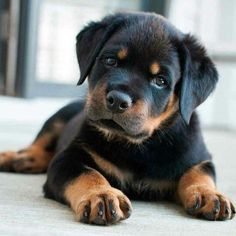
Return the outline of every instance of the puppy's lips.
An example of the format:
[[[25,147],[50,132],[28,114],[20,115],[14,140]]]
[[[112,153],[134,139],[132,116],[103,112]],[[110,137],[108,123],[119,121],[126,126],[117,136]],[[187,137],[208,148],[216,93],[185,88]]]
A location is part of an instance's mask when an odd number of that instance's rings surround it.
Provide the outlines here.
[[[112,131],[112,130],[120,132],[126,135],[131,138],[136,139],[145,138],[147,137],[147,133],[133,133],[128,130],[125,129],[120,125],[112,119],[102,119],[98,120],[95,120],[97,121],[91,120],[91,121],[97,125],[103,127],[104,127]]]
[[[101,120],[97,120],[96,123],[99,125],[104,126],[108,128],[117,130],[121,131],[126,132],[124,128],[117,123],[111,119],[99,119]]]

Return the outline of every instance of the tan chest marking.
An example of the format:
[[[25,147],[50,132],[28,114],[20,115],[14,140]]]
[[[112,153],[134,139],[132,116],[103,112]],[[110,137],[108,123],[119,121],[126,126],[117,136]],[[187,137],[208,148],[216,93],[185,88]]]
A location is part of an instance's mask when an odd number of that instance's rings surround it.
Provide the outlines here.
[[[126,171],[124,171],[120,169],[112,163],[110,161],[106,160],[99,155],[94,151],[89,149],[88,147],[84,147],[85,151],[90,154],[91,157],[101,170],[102,170],[109,175],[116,177],[121,183],[121,184],[125,184],[125,182],[127,182],[132,178],[132,174]]]

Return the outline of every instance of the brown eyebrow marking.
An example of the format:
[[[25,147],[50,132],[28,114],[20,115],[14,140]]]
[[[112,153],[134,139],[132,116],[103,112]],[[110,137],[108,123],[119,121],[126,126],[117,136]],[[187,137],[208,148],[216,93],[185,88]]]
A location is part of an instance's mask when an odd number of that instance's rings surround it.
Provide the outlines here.
[[[159,73],[160,71],[160,65],[156,62],[155,62],[151,64],[150,69],[151,74],[155,75]]]
[[[128,53],[128,49],[126,48],[121,48],[123,49],[119,50],[117,54],[118,58],[122,60],[123,59],[127,57]]]

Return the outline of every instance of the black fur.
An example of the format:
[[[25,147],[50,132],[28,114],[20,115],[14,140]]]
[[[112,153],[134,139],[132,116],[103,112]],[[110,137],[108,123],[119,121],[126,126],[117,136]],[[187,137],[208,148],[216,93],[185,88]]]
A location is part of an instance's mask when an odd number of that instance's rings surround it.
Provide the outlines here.
[[[82,84],[88,75],[93,65],[96,58],[101,50],[103,46],[110,37],[115,31],[119,29],[124,21],[125,20],[121,17],[115,17],[113,18],[111,17],[99,23],[92,22],[79,33],[76,38],[77,39],[76,48],[77,56],[80,67],[80,71],[81,73],[78,85]]]
[[[66,202],[63,195],[65,186],[72,180],[91,168],[96,169],[105,176],[112,186],[122,189],[129,196],[136,199],[155,199],[163,196],[154,190],[137,191],[135,184],[140,183],[144,180],[155,180],[177,182],[184,173],[191,167],[211,158],[205,146],[200,130],[197,115],[192,111],[203,102],[213,90],[217,81],[217,73],[213,64],[206,54],[205,50],[194,38],[179,31],[163,18],[154,14],[132,13],[114,15],[104,18],[101,22],[92,23],[79,33],[77,40],[77,51],[81,74],[79,84],[83,83],[86,77],[89,76],[89,92],[93,91],[106,85],[106,93],[112,90],[118,90],[129,94],[134,104],[143,100],[149,109],[149,115],[153,117],[159,116],[166,111],[169,97],[173,93],[179,96],[179,109],[166,119],[161,129],[156,129],[149,137],[147,133],[139,131],[143,121],[138,114],[133,114],[129,119],[121,114],[115,115],[111,118],[110,114],[99,103],[101,99],[97,98],[95,107],[87,107],[82,115],[77,115],[76,109],[70,116],[71,120],[58,141],[57,150],[60,150],[52,162],[48,170],[48,178],[44,187],[45,195],[61,202]],[[130,172],[134,176],[133,182],[122,185],[120,180],[106,173],[98,167],[90,156],[83,148],[84,144],[103,158],[114,164],[120,170]],[[153,60],[161,64],[161,72],[168,81],[168,86],[162,89],[153,84],[153,78],[148,69]],[[114,56],[120,45],[127,47],[128,51],[127,59],[121,62],[114,68],[104,66],[104,60],[110,55]],[[104,127],[119,137],[140,138],[146,137],[141,144],[130,143],[124,138],[112,139],[108,140],[104,134],[97,130],[97,126]],[[208,170],[211,164],[202,166],[204,172],[211,175]],[[71,107],[66,107],[61,110],[62,115],[66,111],[74,108],[75,104]],[[103,121],[114,119],[108,127]],[[170,193],[166,192],[165,197]]]
[[[56,113],[45,122],[41,130],[36,137],[36,140],[45,133],[49,133],[53,134],[54,126],[55,122],[67,123],[77,114],[83,110],[83,106],[84,106],[83,102],[74,102],[72,103],[56,112]],[[51,142],[49,144],[46,148],[47,151],[51,152],[55,152],[56,148],[58,144],[58,135],[54,135]]]
[[[183,71],[181,84],[180,105],[180,111],[183,118],[188,124],[193,110],[203,102],[206,101],[205,100],[214,89],[218,79],[218,75],[214,65],[211,60],[207,57],[205,49],[198,42],[193,36],[186,35],[182,43],[180,51],[180,60],[182,60],[183,66],[182,64]]]

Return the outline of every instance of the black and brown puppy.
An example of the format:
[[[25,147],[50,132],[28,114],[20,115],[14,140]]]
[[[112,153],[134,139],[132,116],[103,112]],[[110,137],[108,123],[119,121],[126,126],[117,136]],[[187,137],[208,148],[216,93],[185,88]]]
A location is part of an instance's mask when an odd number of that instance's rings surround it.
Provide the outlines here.
[[[182,33],[161,16],[155,14],[135,13],[109,15],[99,22],[91,23],[80,32],[77,38],[77,52],[81,75],[79,85],[88,77],[89,89],[86,102],[75,102],[63,108],[47,121],[31,146],[18,152],[6,152],[1,154],[0,165],[2,170],[32,173],[45,172],[48,168],[48,178],[44,186],[45,196],[70,205],[79,221],[96,224],[110,224],[128,218],[131,212],[131,204],[127,196],[133,199],[153,200],[160,199],[173,199],[180,202],[189,214],[211,220],[222,220],[231,219],[236,212],[229,199],[218,192],[215,186],[215,173],[211,158],[205,146],[194,109],[205,100],[215,87],[217,80],[217,72],[212,62],[207,55],[204,47],[199,44],[194,37]]]

